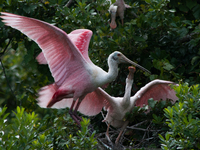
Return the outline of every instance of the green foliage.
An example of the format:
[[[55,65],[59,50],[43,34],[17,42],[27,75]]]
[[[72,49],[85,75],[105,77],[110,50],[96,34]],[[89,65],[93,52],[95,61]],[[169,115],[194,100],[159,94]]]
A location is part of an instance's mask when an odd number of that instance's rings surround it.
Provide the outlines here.
[[[36,114],[33,112],[30,114],[24,112],[24,108],[17,107],[17,111],[15,112],[13,112],[15,116],[12,120],[8,120],[8,114],[4,114],[7,108],[5,107],[4,106],[2,110],[1,108],[1,134],[1,142],[0,144],[2,148],[7,149],[30,149],[30,144],[32,139],[34,139],[37,135],[37,133],[35,127],[38,119]]]
[[[165,134],[165,138],[161,135],[159,135],[160,138],[162,142],[162,148],[165,149],[199,149],[200,147],[199,143],[200,141],[200,128],[199,130],[200,120],[199,118],[200,114],[200,100],[199,102],[200,96],[200,89],[199,85],[194,85],[189,87],[188,84],[180,84],[180,86],[179,87],[175,87],[175,89],[177,93],[177,97],[179,98],[179,102],[174,105],[175,106],[165,108],[164,111],[167,118],[166,122],[170,128],[170,130]]]
[[[78,131],[76,135],[72,136],[72,132],[66,131],[70,129],[65,128],[63,122],[72,122],[71,118],[67,117],[66,119],[63,115],[62,122],[59,117],[51,116],[50,117],[46,116],[43,121],[44,122],[39,121],[38,115],[35,114],[35,112],[27,113],[24,108],[17,107],[16,112],[13,112],[14,116],[10,120],[9,113],[5,113],[7,108],[8,107],[4,107],[0,109],[0,115],[1,119],[0,126],[1,124],[0,131],[0,139],[1,137],[0,144],[1,148],[6,149],[51,149],[55,148],[61,149],[61,147],[65,149],[89,149],[94,148],[97,143],[96,139],[94,138],[95,132],[90,135],[88,128],[90,121],[83,118],[82,124],[81,131]],[[54,118],[53,122],[50,121],[48,124],[50,118]],[[50,126],[51,122],[54,125]],[[66,137],[70,137],[67,140]],[[54,143],[51,143],[53,139]]]
[[[74,137],[71,135],[69,136],[69,140],[66,144],[67,148],[70,149],[76,150],[83,149],[90,149],[94,148],[97,143],[97,141],[94,136],[95,136],[95,132],[93,132],[90,136],[90,129],[88,129],[90,122],[90,121],[84,118],[83,117],[83,121],[81,121],[81,131],[79,131],[78,130],[77,135],[78,136]]]
[[[111,30],[109,26],[110,18],[108,11],[109,5],[109,1],[105,0],[98,1],[92,0],[74,0],[70,7],[65,7],[67,0],[0,0],[0,11],[8,12],[38,19],[51,23],[69,33],[73,30],[81,28],[86,28],[93,31],[93,35],[89,47],[89,55],[92,61],[97,65],[106,70],[108,69],[107,62],[107,57],[114,51],[120,51],[129,58],[151,71],[152,75],[144,74],[142,70],[137,69],[135,76],[134,85],[132,94],[151,80],[158,78],[178,82],[179,80],[192,84],[196,84],[200,82],[200,78],[199,74],[200,70],[200,28],[199,24],[200,20],[200,5],[198,1],[190,0],[138,0],[134,1],[128,0],[124,1],[132,7],[130,9],[126,9],[124,19],[124,26],[122,26],[119,16],[116,20],[117,24],[117,29]],[[78,148],[88,147],[95,147],[96,141],[89,138],[86,128],[79,133],[77,128],[73,123],[69,116],[65,116],[69,110],[52,110],[38,108],[36,100],[38,90],[42,87],[53,82],[53,79],[47,65],[38,65],[35,58],[41,51],[37,44],[18,31],[6,26],[0,20],[0,58],[1,62],[0,79],[0,102],[1,106],[7,105],[7,113],[5,113],[6,108],[2,108],[1,133],[3,140],[0,140],[2,146],[8,146],[4,149],[13,149],[14,144],[17,148],[24,147],[31,149],[67,149],[74,145]],[[188,129],[197,124],[199,107],[193,97],[198,91],[198,88],[187,88],[182,84],[178,92],[181,101],[173,107],[167,102],[156,102],[149,99],[149,104],[152,110],[147,116],[144,112],[148,108],[134,108],[133,113],[128,116],[132,123],[137,123],[146,119],[151,125],[152,129],[159,129],[162,142],[167,140],[166,145],[171,148],[178,147],[173,141],[187,139],[188,149],[191,142],[195,142],[195,148],[199,148],[198,141],[190,137],[191,133],[196,133],[198,129],[192,129],[186,133],[185,124],[189,124]],[[119,71],[119,75],[115,82],[111,83],[106,90],[111,96],[123,96],[124,90],[125,79],[128,73],[127,65],[121,65]],[[180,117],[175,110],[184,109],[178,128],[168,120],[168,128],[165,122],[168,108],[172,113],[173,119],[175,114]],[[131,137],[130,139],[143,139],[141,132],[136,132],[136,136]],[[186,103],[185,96],[186,92],[181,89],[190,90],[190,98]],[[178,135],[178,131],[182,131],[187,135],[188,139],[182,135]],[[83,139],[87,141],[86,145],[80,144]],[[163,109],[169,106],[165,111],[165,115],[163,115]],[[145,124],[140,127],[146,128],[149,125]],[[157,137],[157,132],[153,132],[153,136]],[[100,127],[94,124],[95,128],[99,129]],[[177,132],[172,133],[172,128]],[[166,133],[165,138],[161,137]],[[161,143],[155,142],[158,146]],[[33,122],[29,122],[32,117]]]

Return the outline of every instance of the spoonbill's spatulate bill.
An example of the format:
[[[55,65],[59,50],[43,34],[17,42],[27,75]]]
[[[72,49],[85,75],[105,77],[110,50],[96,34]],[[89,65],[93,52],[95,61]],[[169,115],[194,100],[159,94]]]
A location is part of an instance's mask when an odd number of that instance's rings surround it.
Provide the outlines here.
[[[6,25],[16,29],[20,31],[36,42],[42,50],[42,52],[37,58],[38,62],[43,64],[47,63],[50,69],[52,75],[55,81],[53,84],[43,87],[39,92],[38,102],[39,106],[46,108],[48,107],[57,108],[71,107],[69,112],[76,122],[79,122],[80,119],[76,113],[79,107],[82,100],[88,101],[84,103],[95,105],[91,109],[85,108],[84,110],[85,105],[82,106],[81,113],[85,114],[90,116],[99,113],[103,106],[102,97],[94,90],[99,87],[111,82],[117,77],[118,73],[118,64],[123,63],[128,63],[136,66],[149,73],[149,71],[135,63],[130,60],[126,57],[120,52],[116,51],[109,55],[108,62],[109,68],[108,72],[93,64],[88,55],[88,48],[91,36],[92,36],[92,31],[85,29],[76,30],[71,32],[70,35],[67,34],[62,30],[48,23],[35,19],[13,14],[4,12],[1,12],[1,16],[2,20]],[[77,104],[74,103],[78,100]],[[68,103],[74,101],[70,104]],[[45,60],[41,59],[45,58]]]
[[[98,92],[104,97],[105,105],[105,109],[107,110],[107,114],[105,118],[104,117],[104,122],[107,122],[108,124],[106,135],[109,141],[111,142],[109,136],[109,129],[110,125],[111,125],[116,128],[121,128],[121,131],[118,136],[114,144],[118,144],[118,142],[123,131],[126,127],[130,121],[126,120],[124,122],[124,118],[127,112],[131,112],[132,109],[136,106],[140,106],[147,105],[150,98],[152,98],[155,100],[164,100],[169,99],[173,100],[173,103],[178,99],[174,90],[170,88],[169,84],[175,84],[174,82],[155,79],[157,80],[152,81],[140,89],[135,95],[131,97],[131,92],[133,81],[133,80],[135,69],[134,67],[129,67],[129,74],[126,79],[126,84],[124,97],[113,97],[100,88],[98,88]]]

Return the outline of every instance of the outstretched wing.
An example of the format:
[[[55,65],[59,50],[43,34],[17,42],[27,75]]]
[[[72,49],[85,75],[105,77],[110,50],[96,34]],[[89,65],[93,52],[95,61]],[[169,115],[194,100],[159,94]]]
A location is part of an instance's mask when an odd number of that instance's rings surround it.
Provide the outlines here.
[[[103,103],[104,101],[104,106],[105,110],[111,109],[115,107],[116,103],[115,99],[111,96],[105,91],[101,88],[100,87],[95,91],[100,95],[101,95]]]
[[[85,61],[92,63],[90,59],[89,60],[88,51],[89,44],[92,34],[92,32],[87,32],[89,30],[85,29],[78,29],[76,30],[75,30],[68,34],[68,36],[70,39],[79,50],[84,58],[87,60]],[[42,64],[47,64],[47,62],[43,53],[42,51],[36,58],[39,63]],[[86,31],[87,34],[85,34]]]
[[[87,62],[92,63],[88,55],[88,51],[90,40],[92,35],[92,31],[88,32],[90,30],[86,29],[78,29],[76,30],[75,30],[68,34],[69,37],[79,50],[83,56],[86,60]]]
[[[136,106],[144,107],[142,106],[144,105],[148,105],[148,101],[151,97],[152,98],[155,100],[163,100],[170,99],[174,102],[178,99],[176,95],[176,92],[168,85],[172,84],[176,84],[175,83],[170,81],[160,80],[157,79],[149,83],[143,87],[132,97],[131,96],[132,101],[134,99],[136,99]]]
[[[88,49],[84,48],[88,48],[88,44],[92,35],[92,31],[86,29],[81,31],[82,36],[79,36],[79,40],[78,43],[85,43],[86,46],[81,49],[81,48],[78,49],[70,39],[66,33],[62,30],[48,23],[35,19],[21,16],[4,12],[1,12],[2,16],[0,16],[3,20],[2,20],[5,24],[14,28],[20,31],[36,42],[42,50],[42,51],[51,71],[52,75],[54,78],[55,82],[59,85],[61,85],[65,79],[69,77],[71,68],[81,68],[86,67],[82,64],[87,63],[91,63],[88,56]],[[86,37],[88,38],[83,38]]]
[[[104,105],[104,101],[103,100],[104,98],[98,91],[99,88],[96,89],[96,90],[92,92],[87,94],[81,103],[81,104],[78,109],[78,111],[85,115],[89,116],[93,116],[99,114],[102,109]]]

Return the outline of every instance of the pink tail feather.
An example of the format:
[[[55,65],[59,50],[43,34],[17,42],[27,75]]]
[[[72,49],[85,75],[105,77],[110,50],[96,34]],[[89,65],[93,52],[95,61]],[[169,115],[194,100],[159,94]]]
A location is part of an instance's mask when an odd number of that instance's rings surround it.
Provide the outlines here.
[[[52,98],[54,94],[57,90],[58,89],[56,85],[55,84],[52,84],[48,85],[44,87],[41,88],[38,94],[39,94],[39,96],[37,100],[38,101],[38,105],[43,108],[47,108],[47,106],[49,102]]]
[[[57,92],[58,88],[56,85],[57,84],[51,84],[46,86],[42,88],[41,88],[38,94],[39,94],[39,96],[37,100],[38,101],[38,105],[43,108],[47,108],[47,104],[48,105],[50,100],[52,99],[53,95]],[[66,98],[54,104],[51,108],[55,108],[57,109],[69,107],[71,106],[73,99],[74,98],[67,98],[66,100]]]

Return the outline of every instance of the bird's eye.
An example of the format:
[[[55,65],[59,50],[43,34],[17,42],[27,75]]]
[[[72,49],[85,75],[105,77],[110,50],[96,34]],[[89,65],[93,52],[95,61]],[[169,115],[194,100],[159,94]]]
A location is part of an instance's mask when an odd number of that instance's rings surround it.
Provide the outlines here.
[[[120,52],[119,54],[118,52],[117,56],[121,56]]]
[[[111,58],[116,61],[118,59],[114,56]]]

